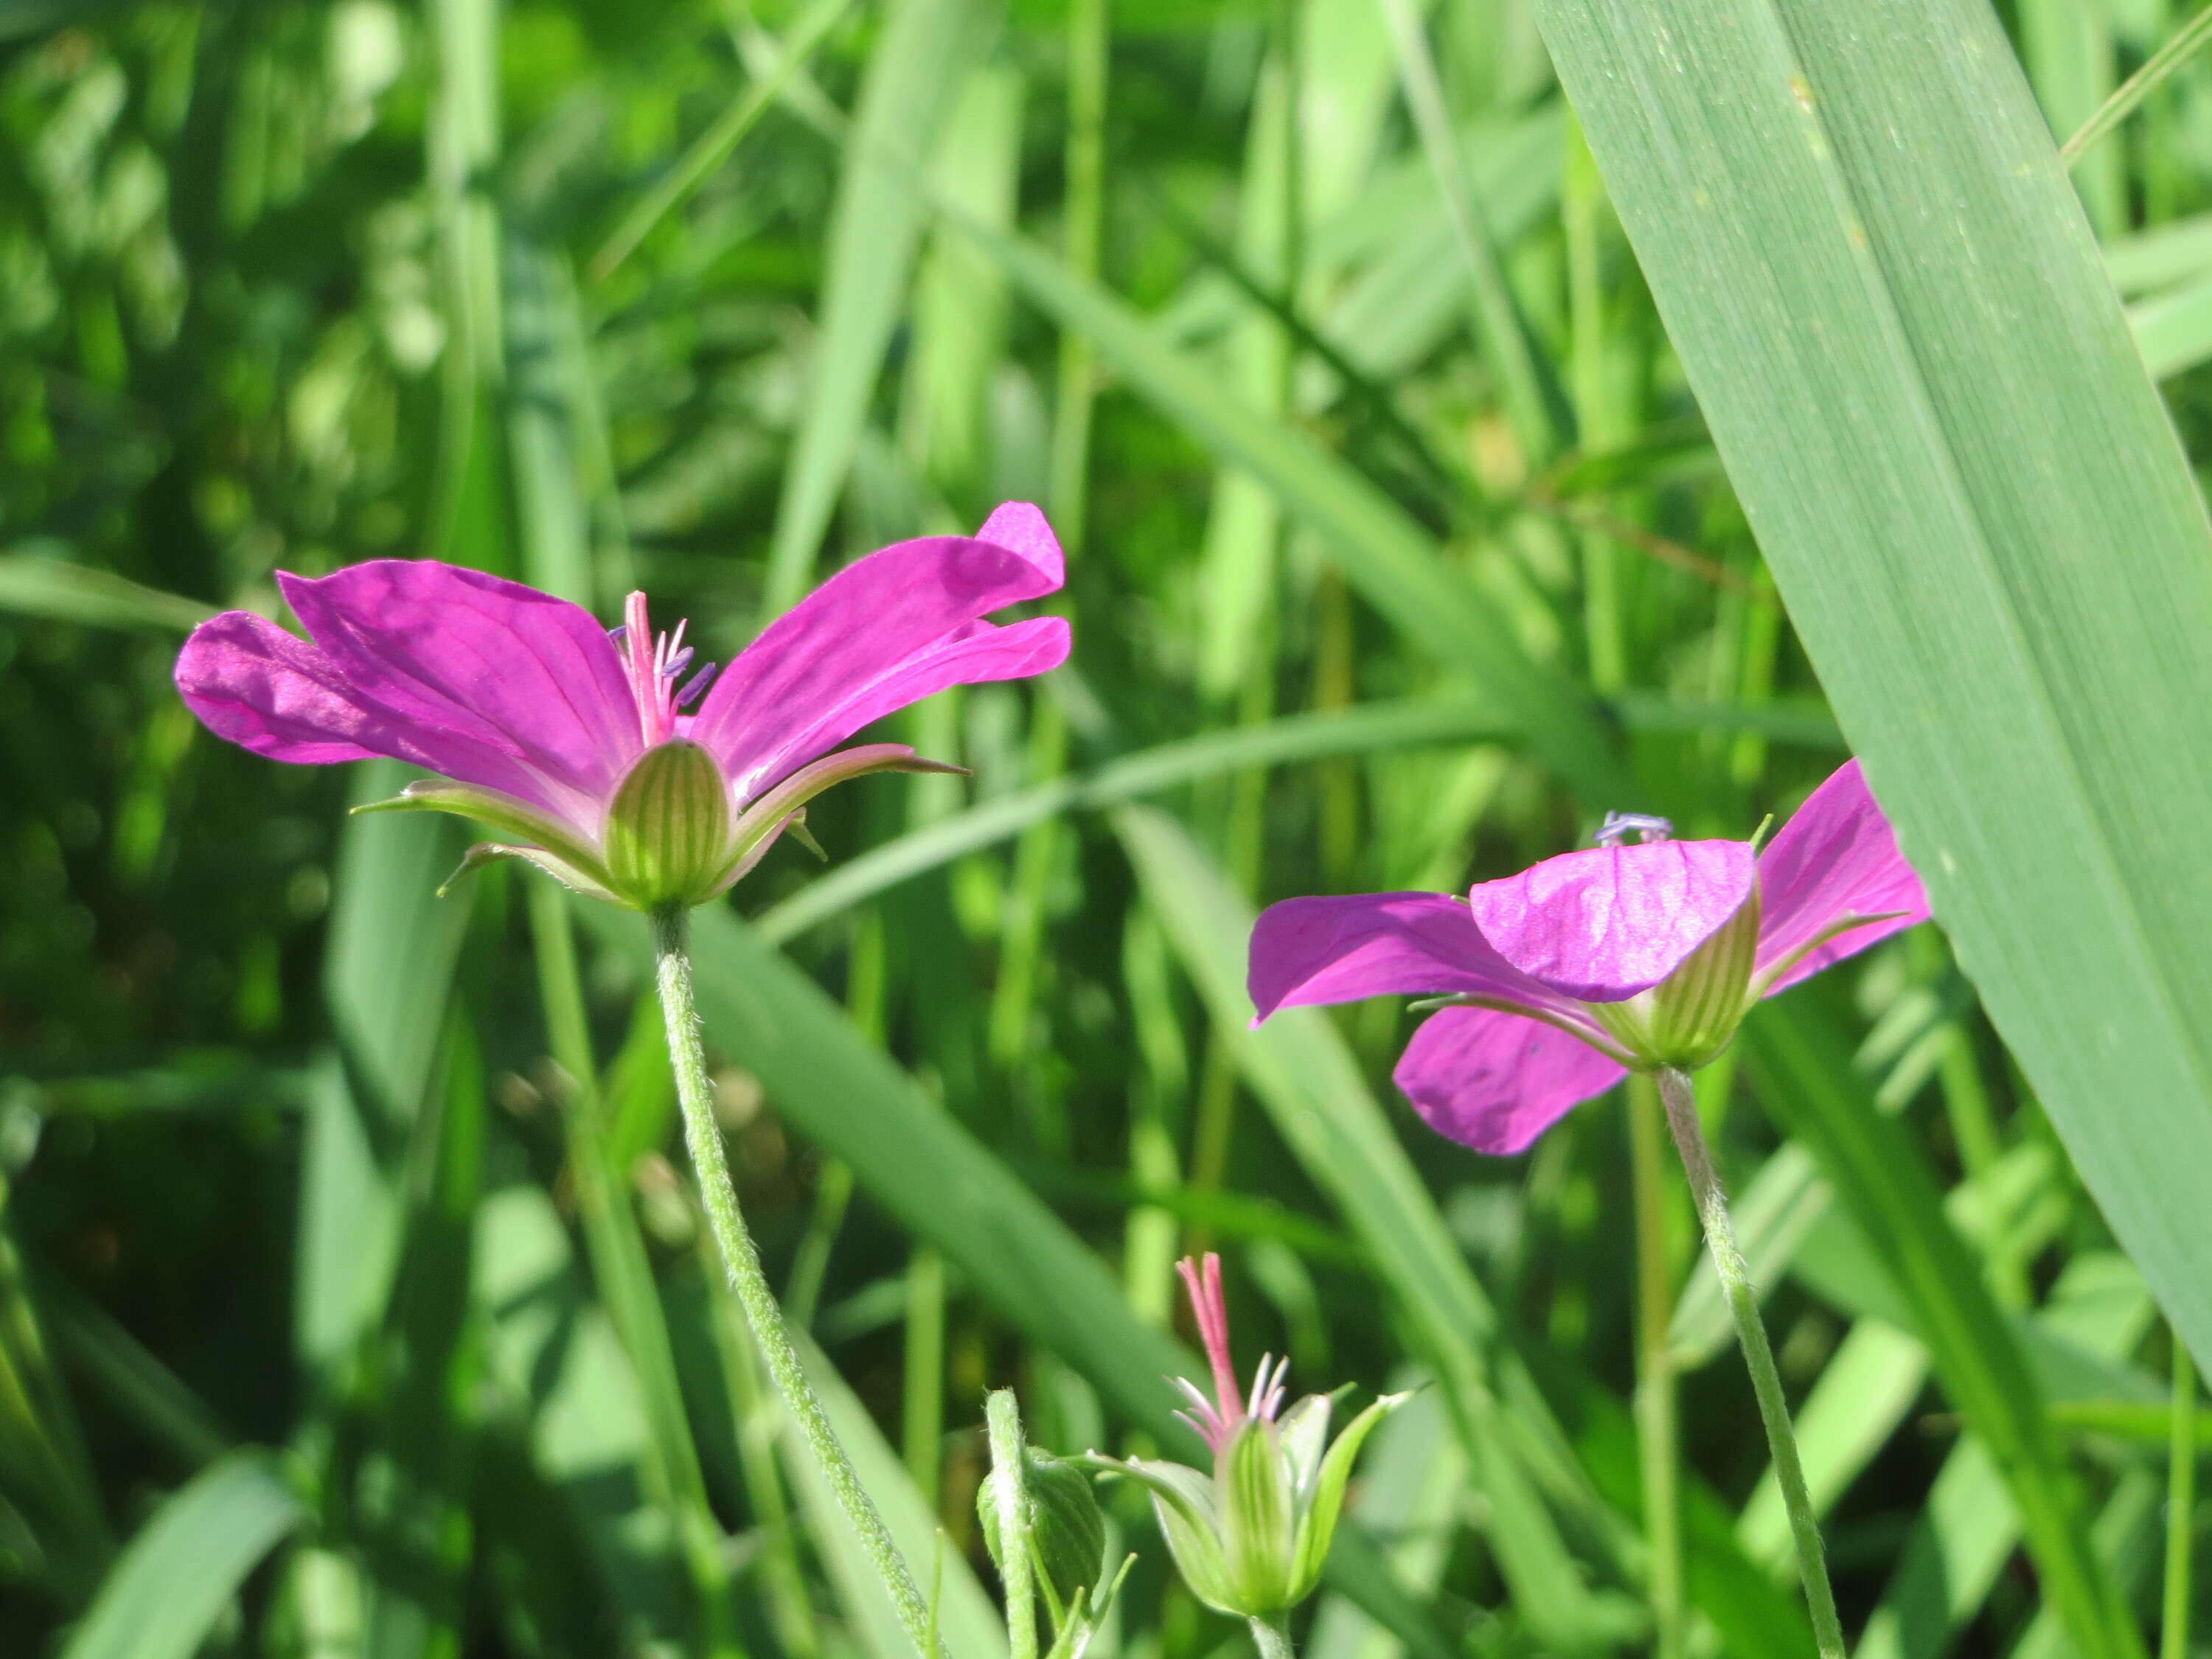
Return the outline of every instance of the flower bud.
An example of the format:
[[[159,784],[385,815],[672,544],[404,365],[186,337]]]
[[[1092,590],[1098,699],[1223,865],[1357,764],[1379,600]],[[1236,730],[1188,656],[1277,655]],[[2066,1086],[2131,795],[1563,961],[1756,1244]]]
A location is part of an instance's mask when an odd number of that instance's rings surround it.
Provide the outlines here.
[[[1082,1589],[1096,1589],[1100,1583],[1106,1542],[1104,1520],[1094,1497],[1091,1475],[1073,1464],[1025,1447],[1023,1460],[1024,1486],[1029,1505],[1032,1559],[1047,1594],[1056,1626]],[[994,1563],[1004,1571],[1003,1547],[996,1480],[985,1480],[978,1490],[977,1510],[986,1546]]]
[[[605,834],[605,867],[614,890],[623,902],[646,910],[696,904],[712,896],[730,860],[731,816],[726,788],[720,769],[705,748],[678,738],[647,749],[623,780],[610,805]]]

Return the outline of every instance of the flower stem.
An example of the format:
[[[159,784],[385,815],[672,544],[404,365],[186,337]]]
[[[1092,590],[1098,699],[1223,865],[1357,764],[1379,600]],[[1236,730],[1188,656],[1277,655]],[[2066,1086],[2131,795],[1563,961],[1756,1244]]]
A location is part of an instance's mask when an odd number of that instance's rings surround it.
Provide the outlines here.
[[[805,1377],[743,1218],[714,1117],[688,951],[688,915],[683,909],[670,909],[653,915],[657,978],[687,1142],[714,1241],[757,1344],[794,1421],[873,1564],[912,1642],[926,1659],[938,1659],[929,1612],[883,1520],[866,1493]]]
[[[991,1393],[987,1398],[987,1419],[992,1468],[990,1474],[1000,1528],[999,1562],[1006,1593],[1009,1659],[1036,1659],[1038,1643],[1030,1555],[1030,1530],[1027,1489],[1024,1479],[1023,1437],[1013,1392],[1006,1389]]]
[[[1248,1622],[1261,1659],[1296,1659],[1289,1632],[1287,1615],[1280,1615],[1274,1618],[1252,1617]]]
[[[1684,1602],[1683,1551],[1679,1490],[1679,1435],[1675,1372],[1668,1340],[1674,1301],[1674,1275],[1668,1237],[1662,1109],[1649,1078],[1632,1075],[1628,1085],[1636,1254],[1638,1378],[1635,1397],[1648,1549],[1647,1588],[1654,1628],[1653,1659],[1680,1659],[1683,1650]]]
[[[1821,1659],[1844,1659],[1845,1649],[1826,1566],[1818,1523],[1812,1507],[1786,1401],[1747,1265],[1737,1246],[1722,1187],[1705,1142],[1688,1075],[1670,1066],[1656,1073],[1666,1117],[1685,1168],[1749,1372],[1791,1530],[1800,1575]]]
[[[2167,1531],[2160,1650],[2161,1659],[2186,1659],[2191,1607],[2195,1498],[2197,1380],[2191,1356],[2178,1331],[2172,1335],[2173,1347]]]

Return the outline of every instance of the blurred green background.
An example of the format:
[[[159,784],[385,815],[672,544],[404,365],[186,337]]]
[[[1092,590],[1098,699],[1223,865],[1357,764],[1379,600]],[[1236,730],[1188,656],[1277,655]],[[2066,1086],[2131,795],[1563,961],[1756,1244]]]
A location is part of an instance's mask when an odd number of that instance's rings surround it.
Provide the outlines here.
[[[441,826],[343,817],[394,780],[270,764],[199,732],[167,681],[182,630],[217,607],[276,611],[271,572],[423,554],[511,574],[613,614],[633,586],[717,658],[853,555],[1035,499],[1068,545],[1074,659],[1050,680],[943,696],[897,733],[974,777],[870,780],[819,805],[828,870],[783,847],[700,929],[703,996],[742,1191],[775,1275],[925,1580],[935,1518],[956,1651],[993,1651],[973,1511],[983,1389],[1016,1385],[1040,1444],[1126,1449],[1166,1435],[1176,1255],[1223,1250],[1243,1364],[1287,1351],[1299,1390],[1437,1380],[1374,1443],[1336,1570],[1300,1635],[1316,1659],[1648,1651],[1652,1639],[1638,1432],[1678,1373],[1691,1652],[1809,1654],[1751,1401],[1679,1182],[1637,1183],[1648,1102],[1594,1103],[1517,1161],[1486,1161],[1430,1135],[1387,1082],[1413,1016],[1386,1001],[1243,1032],[1242,930],[1256,904],[1293,894],[1461,886],[1576,844],[1607,806],[1667,812],[1686,834],[1746,836],[1844,757],[1521,0],[421,0],[105,5],[5,0],[0,22],[0,1651],[29,1656],[897,1654],[787,1446],[684,1197],[641,932],[494,870],[436,902],[462,843]],[[2024,1480],[2077,1510],[2106,1571],[2145,1608],[2159,1590],[2167,1338],[1933,930],[1922,929],[1792,994],[1700,1082],[1799,1414],[1847,1621],[1874,1656],[2068,1652],[2018,1548]],[[2143,350],[2196,453],[2212,438],[2212,99],[2192,68],[2075,172]],[[2018,0],[2005,16],[2056,131],[2070,132],[2175,24],[2164,0]],[[1139,1564],[1102,1651],[1186,1659],[1246,1639],[1176,1586],[1141,1503],[1112,1504]],[[2063,1468],[2001,1467],[1929,1378],[1979,1364],[2063,1430]],[[1902,1247],[1954,1273],[1963,1325],[1899,1288],[1875,1241],[1881,1168],[1911,1194]]]

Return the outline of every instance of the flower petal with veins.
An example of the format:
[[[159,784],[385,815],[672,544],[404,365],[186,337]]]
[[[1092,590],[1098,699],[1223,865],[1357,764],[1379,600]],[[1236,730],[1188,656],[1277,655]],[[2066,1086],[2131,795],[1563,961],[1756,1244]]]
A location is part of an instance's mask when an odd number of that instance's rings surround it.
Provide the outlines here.
[[[1600,847],[1556,856],[1512,877],[1474,886],[1468,904],[1480,931],[1506,962],[1562,995],[1590,1001],[1620,1001],[1658,984],[1735,915],[1752,895],[1756,860],[1747,842],[1715,840]]]

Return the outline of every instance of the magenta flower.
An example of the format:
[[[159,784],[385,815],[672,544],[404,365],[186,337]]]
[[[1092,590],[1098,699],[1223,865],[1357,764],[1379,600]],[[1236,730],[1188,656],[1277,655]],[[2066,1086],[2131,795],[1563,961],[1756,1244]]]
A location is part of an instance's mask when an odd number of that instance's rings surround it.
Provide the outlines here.
[[[216,734],[274,759],[316,764],[388,756],[437,773],[378,808],[453,811],[516,839],[471,848],[471,858],[521,857],[590,895],[646,910],[696,904],[727,890],[786,829],[799,828],[807,801],[835,783],[877,770],[951,770],[888,742],[829,751],[874,720],[949,685],[1033,676],[1065,659],[1068,625],[1054,617],[993,626],[987,613],[1058,590],[1064,578],[1061,550],[1041,512],[1018,501],[999,507],[975,538],[937,537],[897,544],[853,563],[768,628],[720,673],[692,665],[682,625],[655,639],[641,592],[629,595],[623,625],[610,632],[579,605],[480,572],[429,561],[373,560],[313,580],[279,573],[279,587],[310,636],[306,641],[251,612],[228,611],[194,629],[174,672],[184,701]]]
[[[1751,842],[1666,841],[1663,819],[1609,817],[1598,847],[1555,857],[1509,878],[1474,885],[1466,899],[1417,892],[1286,900],[1262,913],[1251,939],[1248,988],[1260,1023],[1279,1008],[1407,993],[1443,997],[1449,1002],[1416,1031],[1393,1076],[1425,1119],[1442,1133],[1486,1153],[1517,1153],[1577,1103],[1606,1091],[1630,1070],[1694,1069],[1724,1049],[1749,1006],[1928,916],[1925,897],[1854,759],[1826,781],[1761,854]],[[1643,845],[1618,844],[1626,830],[1643,831]]]

